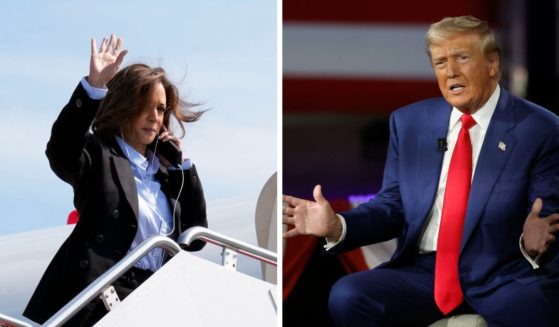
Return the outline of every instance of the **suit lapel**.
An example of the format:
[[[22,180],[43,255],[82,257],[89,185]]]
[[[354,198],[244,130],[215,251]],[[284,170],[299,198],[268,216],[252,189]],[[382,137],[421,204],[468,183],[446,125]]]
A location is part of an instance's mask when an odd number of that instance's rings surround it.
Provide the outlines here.
[[[171,190],[171,186],[169,182],[169,176],[168,169],[162,165],[161,164],[159,170],[156,175],[156,176],[161,185],[161,189],[165,194],[170,201],[173,206],[174,204],[174,200],[175,196],[172,194]]]
[[[110,154],[110,159],[113,165],[113,168],[116,172],[119,184],[123,190],[126,199],[133,211],[136,221],[139,216],[139,208],[138,197],[135,180],[131,168],[130,163],[123,154],[117,142],[114,140],[108,141],[111,155]]]
[[[461,252],[471,235],[482,215],[487,202],[502,171],[516,143],[516,138],[508,132],[516,125],[514,114],[514,107],[509,103],[511,100],[507,92],[501,88],[501,94],[484,140],[472,182],[461,244]],[[501,144],[505,144],[506,148],[503,151]]]
[[[139,216],[139,207],[137,190],[134,182],[134,178],[130,164],[117,142],[114,139],[109,141],[105,140],[108,145],[110,153],[110,159],[117,176],[119,184],[123,190],[127,201],[132,209],[137,220]],[[156,175],[161,185],[161,189],[165,194],[169,200],[171,211],[174,209],[176,200],[176,194],[173,194],[169,180],[169,174],[167,168],[161,165],[160,168]],[[180,201],[176,207],[175,224],[178,224],[177,221],[180,216]]]
[[[417,160],[418,164],[416,168],[415,180],[417,181],[416,188],[420,192],[416,192],[417,196],[416,200],[418,204],[417,208],[420,219],[412,219],[413,223],[417,222],[419,233],[426,224],[425,220],[432,208],[438,187],[444,152],[438,148],[439,139],[446,139],[451,111],[451,107],[445,102],[441,101],[440,105],[429,110],[427,122],[429,127],[424,134],[417,138]]]

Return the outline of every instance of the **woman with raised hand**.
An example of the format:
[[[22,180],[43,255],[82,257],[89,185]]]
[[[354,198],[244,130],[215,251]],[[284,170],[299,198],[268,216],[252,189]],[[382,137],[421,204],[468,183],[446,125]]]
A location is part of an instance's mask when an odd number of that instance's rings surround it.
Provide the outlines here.
[[[180,99],[177,88],[168,79],[163,68],[153,68],[143,64],[134,64],[118,70],[128,50],[122,50],[122,39],[113,35],[103,40],[98,50],[95,39],[91,39],[91,58],[89,75],[81,80],[69,101],[54,124],[46,152],[51,167],[57,176],[71,185],[74,191],[74,203],[80,218],[73,231],[50,263],[24,312],[25,316],[42,324],[92,282],[150,236],[165,235],[175,239],[183,231],[193,226],[207,226],[204,195],[196,170],[189,159],[182,158],[181,141],[170,131],[170,120],[172,116],[177,120],[184,136],[184,128],[182,124],[197,121],[203,113],[191,111],[188,104]],[[120,298],[124,298],[159,268],[166,259],[162,250],[158,249],[150,252],[113,284]],[[107,312],[102,302],[98,299],[91,302],[65,325],[72,326],[91,326]],[[194,251],[201,249],[205,243],[197,241],[186,250]]]

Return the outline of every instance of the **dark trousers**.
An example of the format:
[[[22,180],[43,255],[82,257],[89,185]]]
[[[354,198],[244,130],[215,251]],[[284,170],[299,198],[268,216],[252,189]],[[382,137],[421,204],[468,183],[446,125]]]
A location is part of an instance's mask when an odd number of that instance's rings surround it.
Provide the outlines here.
[[[426,254],[417,256],[409,264],[398,268],[382,268],[351,274],[339,280],[332,288],[329,299],[329,308],[331,315],[337,326],[426,326],[444,317],[434,302],[434,270],[435,254]],[[474,311],[464,302],[454,313],[469,313]]]
[[[153,274],[153,272],[134,267],[124,274],[116,281],[112,283],[121,301],[126,297]],[[92,326],[96,323],[108,312],[99,297],[88,304],[63,326],[74,326],[87,327]]]
[[[444,317],[434,302],[434,273],[435,254],[417,255],[409,264],[394,268],[382,268],[351,274],[341,279],[332,287],[329,299],[329,307],[330,313],[337,326],[426,326]],[[513,280],[492,291],[476,303],[479,312],[487,321],[490,326],[559,326],[559,307],[556,303],[559,298],[559,276],[556,275],[529,283]],[[467,303],[463,303],[449,315],[475,313]]]

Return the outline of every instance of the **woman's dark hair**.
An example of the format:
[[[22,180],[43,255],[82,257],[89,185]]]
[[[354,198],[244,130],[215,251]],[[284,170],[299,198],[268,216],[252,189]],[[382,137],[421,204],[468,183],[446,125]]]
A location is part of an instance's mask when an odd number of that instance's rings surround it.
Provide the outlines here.
[[[170,116],[174,115],[179,122],[193,122],[198,120],[205,111],[199,111],[195,112],[190,110],[195,104],[188,103],[180,98],[177,87],[169,81],[163,68],[158,67],[152,68],[144,64],[132,64],[119,71],[107,84],[108,91],[97,112],[93,125],[93,130],[104,137],[110,138],[122,132],[127,133],[131,126],[133,119],[143,112],[149,103],[149,97],[157,84],[161,83],[165,90],[167,108],[163,122],[164,126],[168,128]],[[179,124],[182,131],[181,138],[186,133],[183,124]]]

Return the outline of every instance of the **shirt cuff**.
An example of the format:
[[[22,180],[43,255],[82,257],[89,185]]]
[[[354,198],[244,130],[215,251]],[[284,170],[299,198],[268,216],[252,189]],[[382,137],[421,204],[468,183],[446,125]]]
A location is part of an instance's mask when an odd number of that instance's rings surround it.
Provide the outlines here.
[[[337,214],[337,216],[340,220],[342,227],[342,232],[340,238],[337,240],[329,238],[326,238],[326,242],[327,242],[324,246],[324,250],[328,251],[340,243],[345,239],[347,228],[345,219],[341,214]]]
[[[90,98],[93,100],[100,100],[104,98],[105,97],[108,90],[107,88],[99,88],[91,86],[88,81],[86,77],[82,77],[81,84]]]
[[[523,239],[523,233],[520,237],[519,242],[519,246],[522,253],[526,260],[529,262],[533,269],[537,269],[540,268],[539,262],[543,254],[544,253],[540,254],[533,259],[526,251],[524,248],[522,241]]]

